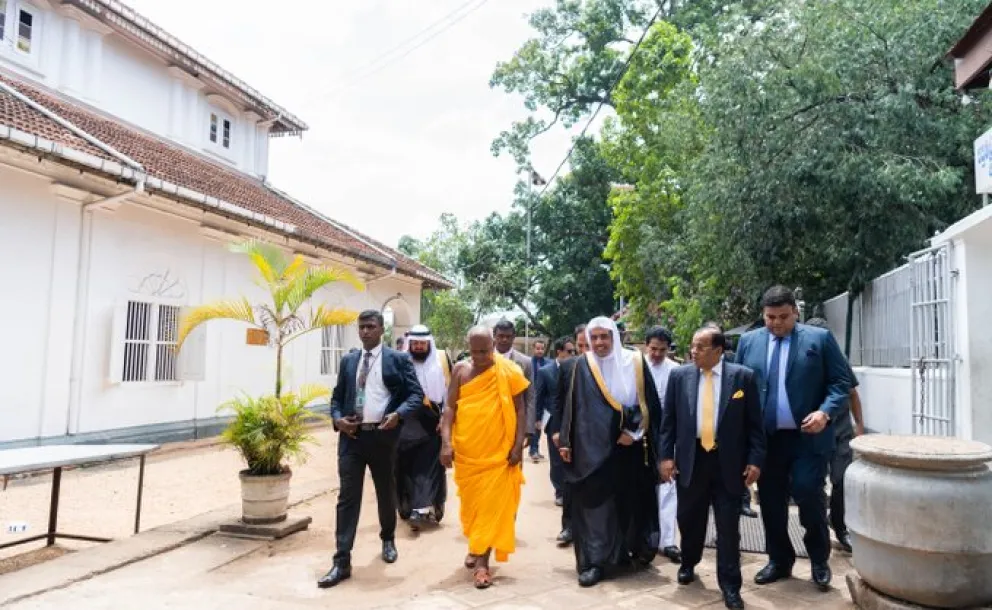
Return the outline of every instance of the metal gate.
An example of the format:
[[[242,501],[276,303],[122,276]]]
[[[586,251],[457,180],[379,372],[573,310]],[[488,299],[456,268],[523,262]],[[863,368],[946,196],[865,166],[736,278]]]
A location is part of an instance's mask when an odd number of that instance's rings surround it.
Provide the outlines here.
[[[910,316],[910,347],[913,396],[913,434],[932,436],[954,436],[956,431],[955,378],[956,352],[954,342],[953,282],[957,272],[952,269],[950,243],[917,252],[909,256],[911,283]]]

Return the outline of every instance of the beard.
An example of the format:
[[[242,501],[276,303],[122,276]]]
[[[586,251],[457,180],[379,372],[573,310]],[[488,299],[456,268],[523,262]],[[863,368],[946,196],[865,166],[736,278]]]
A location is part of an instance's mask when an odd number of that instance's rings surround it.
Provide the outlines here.
[[[427,360],[427,359],[431,351],[411,351],[410,354],[412,359],[416,361],[421,363]]]

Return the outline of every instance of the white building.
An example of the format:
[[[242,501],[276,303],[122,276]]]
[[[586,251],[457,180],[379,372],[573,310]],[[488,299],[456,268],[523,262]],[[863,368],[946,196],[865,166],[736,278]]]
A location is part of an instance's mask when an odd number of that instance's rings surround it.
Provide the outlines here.
[[[328,289],[321,301],[354,309],[382,309],[388,300],[399,332],[418,321],[421,288],[449,286],[444,278],[393,250],[289,198],[266,183],[270,137],[301,134],[308,127],[295,116],[115,0],[0,0],[0,272],[6,283],[0,294],[5,349],[0,350],[0,447],[31,443],[151,438],[167,440],[212,433],[218,427],[217,405],[238,392],[259,393],[273,389],[273,351],[246,345],[243,326],[212,324],[176,359],[171,348],[181,307],[242,294],[258,295],[247,261],[227,250],[227,245],[250,236],[263,238],[316,262],[348,267],[368,283],[365,293],[344,286]],[[289,349],[286,381],[332,383],[338,355],[358,343],[354,328],[314,334]]]

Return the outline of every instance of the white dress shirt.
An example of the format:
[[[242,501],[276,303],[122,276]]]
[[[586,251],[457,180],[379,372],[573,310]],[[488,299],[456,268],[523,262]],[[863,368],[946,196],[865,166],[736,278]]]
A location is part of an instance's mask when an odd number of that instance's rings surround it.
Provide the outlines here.
[[[385,411],[391,399],[391,395],[384,383],[382,371],[382,343],[368,352],[362,350],[359,354],[359,359],[356,374],[356,388],[358,388],[358,379],[360,378],[364,360],[367,352],[371,354],[369,359],[370,367],[366,383],[364,394],[363,423],[380,423],[384,417]]]
[[[722,359],[711,371],[711,378],[713,386],[713,422],[714,436],[717,429],[718,417],[721,394],[721,385],[724,365]],[[704,385],[706,382],[706,377],[700,368],[697,402],[696,409],[697,431],[697,438],[701,438],[702,425],[703,419],[703,407]]]
[[[679,365],[667,358],[659,364],[654,364],[654,362],[648,359],[649,368],[661,403],[662,408],[664,408],[665,397],[667,390],[668,382],[671,372]]]

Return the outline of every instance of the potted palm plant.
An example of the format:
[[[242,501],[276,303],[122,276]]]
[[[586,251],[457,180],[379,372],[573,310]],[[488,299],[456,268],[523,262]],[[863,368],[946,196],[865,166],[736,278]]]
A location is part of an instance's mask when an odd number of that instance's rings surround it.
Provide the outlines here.
[[[330,390],[322,386],[308,385],[295,392],[283,392],[283,353],[288,344],[306,334],[323,328],[352,323],[357,317],[357,312],[322,306],[305,308],[320,288],[342,281],[361,291],[365,287],[347,270],[321,266],[308,266],[301,256],[288,257],[279,247],[257,240],[250,240],[232,247],[233,251],[246,255],[257,270],[257,283],[268,291],[269,300],[262,303],[252,303],[245,297],[192,307],[180,320],[176,349],[180,349],[191,332],[209,320],[238,320],[249,326],[248,343],[265,343],[275,350],[275,369],[274,392],[259,397],[241,396],[221,404],[218,411],[231,413],[233,417],[220,438],[240,452],[248,467],[240,473],[242,493],[243,521],[249,524],[275,523],[286,519],[291,473],[288,461],[303,462],[307,456],[305,446],[315,440],[309,432],[309,424],[328,418],[307,408],[309,404],[330,394]]]

